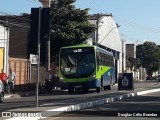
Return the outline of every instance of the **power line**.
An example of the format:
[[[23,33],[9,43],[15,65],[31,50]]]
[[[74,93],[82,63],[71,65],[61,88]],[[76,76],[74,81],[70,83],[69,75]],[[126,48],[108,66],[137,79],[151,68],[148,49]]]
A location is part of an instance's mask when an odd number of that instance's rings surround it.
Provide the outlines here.
[[[139,24],[126,20],[120,19],[122,18],[114,17],[116,19],[120,22],[123,23],[123,24],[128,26],[131,27],[145,31],[149,32],[158,33],[159,34],[160,33],[160,29],[158,29],[146,26]],[[104,10],[102,8],[102,7],[95,8],[95,6],[94,6],[95,9],[99,11],[102,11],[106,13],[108,13]],[[93,3],[95,3],[94,0],[92,0],[92,3],[86,5],[93,6]],[[100,8],[102,9],[98,9]]]
[[[122,38],[123,36],[125,40],[127,37],[127,40],[132,41],[132,43],[135,43],[136,40],[136,44],[138,42],[142,43],[144,42],[140,40],[135,38],[130,37],[124,34],[122,34]]]
[[[118,21],[124,23],[124,25],[125,25],[139,29],[150,32],[159,33],[160,33],[160,29],[150,27],[142,25],[129,21],[118,18],[117,19]]]
[[[107,11],[105,10],[100,6],[97,8],[101,8],[102,11],[105,12]],[[92,5],[96,4],[97,7],[98,3],[97,5],[94,0],[90,0],[95,4]],[[91,2],[91,4],[92,4],[92,3]]]
[[[11,12],[1,9],[0,10],[1,12],[0,13],[7,15],[12,14],[13,15]]]
[[[6,16],[14,18],[21,20],[27,21],[30,22],[30,15],[26,16],[28,15],[21,15],[21,19],[19,16],[7,13],[3,11],[0,11],[0,13],[4,14]]]
[[[17,24],[11,22],[3,21],[5,20],[0,20],[0,22],[1,22],[8,27],[10,27],[10,25],[13,25],[14,26],[23,28],[28,29],[31,27],[29,26]]]
[[[57,15],[60,9],[64,7],[64,5],[69,1],[67,0],[62,4],[62,6],[61,7],[57,9],[56,13],[54,15],[51,19],[50,22],[50,24]]]
[[[86,1],[85,2],[80,0],[81,3],[87,7],[88,4],[90,6],[90,4],[88,3],[88,1]],[[92,10],[97,13],[97,11],[99,11],[97,8],[94,7],[93,8]],[[96,11],[97,10],[97,11]]]
[[[27,1],[32,3],[37,4],[38,3],[39,4],[41,3],[37,0],[27,0]]]

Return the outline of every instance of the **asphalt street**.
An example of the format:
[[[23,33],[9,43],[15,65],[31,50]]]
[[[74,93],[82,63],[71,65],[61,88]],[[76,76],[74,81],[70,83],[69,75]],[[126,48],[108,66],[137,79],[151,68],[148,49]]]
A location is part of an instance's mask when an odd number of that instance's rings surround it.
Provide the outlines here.
[[[78,103],[78,101],[81,102],[81,101],[83,102],[85,97],[85,99],[89,98],[88,99],[87,101],[91,100],[92,97],[92,100],[99,99],[103,97],[106,97],[113,96],[117,95],[117,85],[115,85],[112,89],[111,91],[103,91],[100,93],[96,93],[96,91],[94,90],[90,90],[90,93],[84,94],[82,94],[78,92],[72,93],[74,94],[69,94],[67,91],[55,90],[50,94],[45,94],[39,95],[39,106],[42,107],[47,107],[62,106],[66,105],[66,102],[69,105]],[[5,99],[4,103],[1,103],[0,106],[0,111],[12,110],[14,109],[27,107],[28,108],[35,107],[35,96],[34,94],[30,95],[32,96],[20,97],[17,95],[13,95],[16,97],[13,97]],[[137,83],[134,84],[135,90],[142,91],[140,90],[145,90],[149,89],[158,88],[160,87],[160,83],[153,81],[155,82],[149,81],[145,82],[141,82]],[[118,93],[119,95],[122,94],[132,92],[130,91],[123,91]]]
[[[160,116],[158,117],[160,114],[160,92],[155,92],[157,93],[153,93],[139,96],[133,98],[125,99],[121,100],[123,101],[117,101],[110,103],[101,105],[86,109],[83,109],[79,111],[66,113],[55,117],[45,119],[47,120],[76,120],[89,120],[91,119],[96,120],[94,119],[103,120],[125,120],[156,120],[160,119]]]
[[[139,82],[134,84],[135,88],[135,90],[133,91],[117,91],[117,85],[114,86],[111,91],[103,91],[100,93],[96,93],[96,91],[95,90],[91,90],[90,93],[84,94],[77,92],[70,94],[69,95],[67,91],[63,91],[57,90],[53,91],[52,94],[44,94],[39,96],[39,108],[35,107],[35,98],[34,93],[32,96],[20,97],[15,97],[5,99],[5,102],[1,104],[0,105],[0,111],[44,111],[48,110],[53,111],[63,111],[65,110],[70,111],[74,111],[75,109],[88,108],[90,105],[90,107],[94,107],[96,105],[105,104],[103,103],[110,102],[118,102],[115,100],[121,100],[124,98],[128,98],[138,94],[139,91],[145,91],[143,94],[143,92],[139,93],[139,95],[148,94],[146,93],[155,92],[156,89],[160,88],[160,83],[156,81],[146,81],[144,82]],[[146,92],[146,89],[147,90],[152,90],[150,91]],[[114,96],[118,96],[117,98]],[[129,94],[132,93],[134,94]],[[64,107],[67,106],[69,107]],[[51,113],[53,112],[48,112]]]

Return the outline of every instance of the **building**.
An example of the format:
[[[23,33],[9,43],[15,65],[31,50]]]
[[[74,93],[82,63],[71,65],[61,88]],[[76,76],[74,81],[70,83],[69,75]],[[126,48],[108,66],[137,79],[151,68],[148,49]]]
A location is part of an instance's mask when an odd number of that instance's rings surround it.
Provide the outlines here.
[[[8,53],[9,47],[8,49],[9,37],[9,29],[2,24],[0,24],[0,70],[3,69],[4,69],[5,72],[8,73],[8,68],[7,70],[8,66]]]
[[[127,57],[136,58],[136,45],[134,44],[126,44],[126,55]]]
[[[112,52],[114,52],[113,53],[115,57],[115,65],[117,69],[116,74],[121,73],[124,71],[125,67],[125,58],[122,56],[124,52],[124,46],[123,42],[124,42],[120,37],[118,29],[119,26],[118,25],[114,20],[111,14],[94,14],[96,15],[91,15],[89,20],[91,24],[94,24],[98,29],[93,33],[92,33],[91,37],[88,41],[89,44],[95,44],[108,50]]]
[[[30,25],[30,15],[26,14],[22,14],[24,15],[16,16],[0,16],[0,69],[4,69],[6,73],[9,73],[9,68],[11,67],[16,74],[16,82],[15,80],[16,89],[17,91],[20,87],[20,90],[25,89],[24,85],[25,85],[36,82],[36,78],[31,78],[32,77],[30,73],[34,73],[35,69],[31,67],[29,56],[29,47]]]

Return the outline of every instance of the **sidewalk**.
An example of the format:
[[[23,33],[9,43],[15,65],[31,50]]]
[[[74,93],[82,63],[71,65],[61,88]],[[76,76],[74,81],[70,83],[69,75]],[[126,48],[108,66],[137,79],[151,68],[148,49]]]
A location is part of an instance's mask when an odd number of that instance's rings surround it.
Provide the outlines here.
[[[5,99],[12,98],[16,98],[25,97],[29,96],[34,95],[34,91],[30,91],[28,92],[15,92],[15,94],[10,93],[12,94],[5,93],[4,96]]]

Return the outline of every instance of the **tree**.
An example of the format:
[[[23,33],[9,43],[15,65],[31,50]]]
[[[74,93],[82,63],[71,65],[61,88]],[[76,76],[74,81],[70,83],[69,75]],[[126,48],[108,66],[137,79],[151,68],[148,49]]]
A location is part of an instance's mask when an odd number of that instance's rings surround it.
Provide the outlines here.
[[[142,43],[144,44],[137,45],[136,50],[136,54],[137,58],[139,58],[142,63],[142,66],[146,68],[147,74],[150,76],[152,76],[153,72],[157,71],[159,68],[159,63],[160,55],[159,57],[160,53],[159,55],[160,50],[157,45],[153,42],[145,41],[147,42]]]
[[[52,4],[51,11],[51,51],[51,56],[56,56],[59,52],[60,48],[65,46],[76,45],[81,43],[85,43],[87,39],[88,39],[90,35],[94,30],[95,27],[89,23],[88,18],[89,20],[88,10],[90,9],[83,9],[85,10],[78,9],[77,10],[73,4],[76,1],[74,0],[58,0],[56,3]]]
[[[127,56],[126,59],[126,66],[130,68],[131,72],[133,70],[134,64],[134,58],[130,57]]]
[[[158,74],[160,74],[160,46],[157,46],[157,50],[155,54],[154,53],[155,63],[158,70]]]

